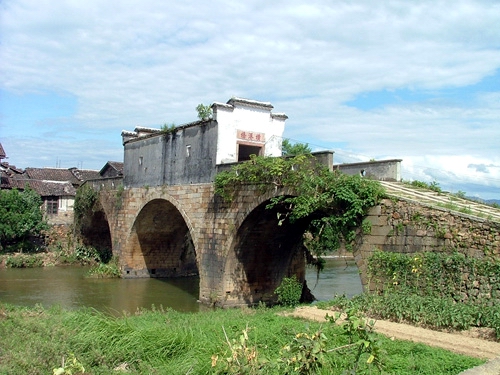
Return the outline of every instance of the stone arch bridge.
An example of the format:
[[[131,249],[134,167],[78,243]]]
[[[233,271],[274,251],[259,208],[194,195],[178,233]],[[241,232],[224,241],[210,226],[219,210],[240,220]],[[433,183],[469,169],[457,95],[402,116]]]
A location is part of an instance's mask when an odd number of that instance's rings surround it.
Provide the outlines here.
[[[300,223],[279,225],[277,212],[265,208],[272,197],[288,193],[278,190],[263,195],[251,187],[241,190],[233,202],[225,203],[215,197],[213,183],[134,188],[120,189],[120,179],[106,179],[90,182],[99,193],[99,201],[92,214],[81,228],[85,242],[96,247],[111,247],[119,259],[123,277],[176,277],[199,275],[199,300],[203,303],[224,306],[251,305],[261,301],[271,303],[275,301],[274,291],[285,276],[297,275],[300,281],[305,279],[305,258],[301,246],[301,238],[305,228]],[[366,261],[375,249],[405,253],[459,249],[473,256],[484,256],[485,252],[500,255],[500,216],[498,212],[466,213],[434,205],[417,196],[405,196],[397,183],[384,183],[392,197],[371,209],[366,219],[372,224],[370,233],[359,233],[353,255],[359,268],[362,285],[370,289],[366,272]]]

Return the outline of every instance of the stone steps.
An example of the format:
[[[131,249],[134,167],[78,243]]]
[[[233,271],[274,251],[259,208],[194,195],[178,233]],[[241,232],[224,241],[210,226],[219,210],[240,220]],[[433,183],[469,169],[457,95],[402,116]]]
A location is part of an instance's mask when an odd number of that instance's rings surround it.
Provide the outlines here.
[[[467,215],[496,222],[500,222],[500,209],[489,206],[488,205],[460,198],[449,193],[443,192],[440,193],[426,189],[414,187],[400,182],[379,181],[386,190],[387,194],[394,196],[440,208],[461,213]]]

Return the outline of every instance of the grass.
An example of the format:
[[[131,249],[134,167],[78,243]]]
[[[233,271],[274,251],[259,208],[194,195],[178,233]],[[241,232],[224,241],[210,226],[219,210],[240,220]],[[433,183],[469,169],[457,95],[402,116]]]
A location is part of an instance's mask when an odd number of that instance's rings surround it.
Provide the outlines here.
[[[249,327],[248,346],[254,349],[260,358],[267,358],[270,362],[256,373],[262,374],[295,373],[290,369],[285,371],[277,369],[281,349],[293,341],[297,333],[321,330],[326,335],[326,347],[333,348],[348,343],[341,327],[327,322],[323,323],[309,322],[279,315],[283,308],[269,308],[217,310],[198,313],[181,313],[171,310],[156,309],[142,310],[133,315],[114,317],[88,309],[69,311],[58,308],[44,309],[38,306],[29,309],[0,304],[0,374],[52,374],[54,369],[60,367],[63,357],[68,358],[73,354],[90,374],[120,374],[119,368],[128,370],[127,374],[225,374],[223,366],[212,367],[212,357],[217,355],[222,365],[231,354],[227,341],[240,338],[245,327]],[[383,351],[382,362],[385,366],[384,373],[405,374],[455,374],[480,364],[484,361],[455,354],[442,350],[415,343],[389,339],[376,335]],[[319,374],[340,374],[352,365],[353,357],[346,353],[332,352],[327,355]],[[378,373],[377,368],[363,361],[357,373]]]

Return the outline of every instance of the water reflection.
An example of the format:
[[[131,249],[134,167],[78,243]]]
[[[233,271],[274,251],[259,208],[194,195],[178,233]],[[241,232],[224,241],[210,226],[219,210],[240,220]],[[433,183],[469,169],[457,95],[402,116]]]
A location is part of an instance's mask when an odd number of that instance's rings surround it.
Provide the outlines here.
[[[86,306],[114,314],[133,313],[139,308],[164,307],[170,307],[183,312],[198,312],[202,306],[197,302],[199,287],[199,278],[195,277],[172,279],[158,279],[154,278],[134,279],[100,279],[86,278],[85,274],[88,269],[83,267],[50,267],[48,268],[18,269],[0,269],[0,302],[24,306],[33,306],[37,304],[47,307],[54,305],[59,305],[64,308],[71,309]],[[353,261],[340,258],[328,259],[324,270],[320,275],[316,285],[316,271],[312,268],[307,268],[306,279],[309,287],[318,300],[329,300],[337,294],[345,294],[351,296],[361,293],[362,289],[357,268]]]
[[[100,279],[86,278],[85,274],[88,269],[83,267],[51,267],[49,268],[17,269],[6,269],[0,270],[0,301],[23,306],[32,306],[39,304],[48,307],[55,305],[70,309],[86,306],[113,313],[133,312],[140,308],[151,308],[152,304],[158,307],[172,307],[179,311],[189,312],[198,311],[200,306],[197,302],[199,279],[195,277],[175,279],[155,279],[151,278],[139,279]]]
[[[318,301],[331,300],[336,295],[340,295],[345,294],[348,298],[362,293],[362,287],[358,269],[353,259],[347,258],[326,258],[325,268],[319,275],[317,279],[317,273],[315,269],[311,267],[307,267],[306,278],[307,284]]]

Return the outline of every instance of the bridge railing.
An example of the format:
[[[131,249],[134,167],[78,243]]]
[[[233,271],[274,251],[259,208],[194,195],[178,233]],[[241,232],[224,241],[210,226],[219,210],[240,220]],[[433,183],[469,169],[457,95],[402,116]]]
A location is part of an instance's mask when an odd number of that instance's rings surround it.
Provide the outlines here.
[[[401,163],[402,159],[393,159],[389,160],[373,161],[342,164],[334,165],[333,168],[349,175],[359,175],[363,177],[374,179],[381,181],[390,181],[397,182],[401,181]]]
[[[384,181],[401,181],[401,159],[397,159],[351,163],[333,165],[333,151],[320,151],[311,153],[318,163],[327,166],[330,171],[339,170],[348,175],[359,175],[363,177]],[[233,162],[235,163],[220,164],[216,166],[218,172],[231,170],[233,166],[243,162]]]

